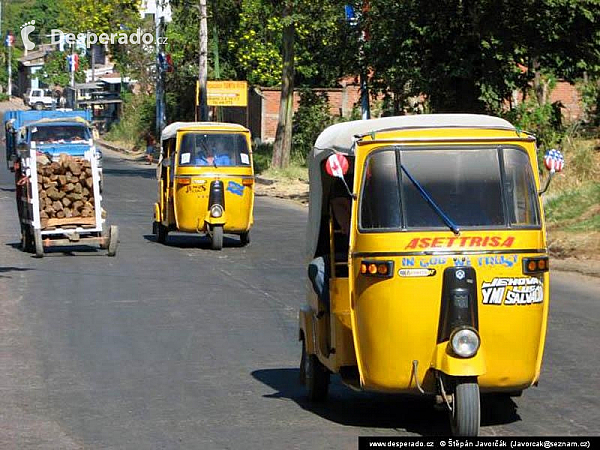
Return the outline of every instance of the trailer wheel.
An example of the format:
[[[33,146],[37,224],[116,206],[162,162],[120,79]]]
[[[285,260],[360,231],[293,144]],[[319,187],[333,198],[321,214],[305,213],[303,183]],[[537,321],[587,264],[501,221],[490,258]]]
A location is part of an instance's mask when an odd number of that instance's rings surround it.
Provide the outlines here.
[[[22,233],[22,250],[27,253],[33,253],[35,249],[34,239],[32,231],[30,226],[23,226]]]
[[[480,397],[479,388],[476,379],[472,378],[464,378],[462,379],[457,379],[454,392],[453,403],[453,408],[451,414],[451,425],[453,436],[478,436],[480,425]]]
[[[44,254],[43,244],[42,240],[41,231],[42,230],[34,229],[33,234],[35,249],[35,256],[38,258],[43,258]]]
[[[117,252],[117,248],[119,243],[119,237],[118,228],[115,224],[110,226],[109,236],[108,251],[107,255],[111,257],[115,256]]]
[[[212,234],[211,247],[214,250],[221,250],[223,246],[223,227],[219,225],[220,226],[214,226],[212,230]]]

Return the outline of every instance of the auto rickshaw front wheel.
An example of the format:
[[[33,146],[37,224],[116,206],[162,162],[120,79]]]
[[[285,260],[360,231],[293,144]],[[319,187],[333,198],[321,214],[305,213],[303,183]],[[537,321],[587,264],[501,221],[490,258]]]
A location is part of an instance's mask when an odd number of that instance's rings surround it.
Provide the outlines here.
[[[165,244],[167,239],[168,231],[167,227],[166,227],[159,222],[154,222],[153,229],[155,230],[156,238],[158,243]]]
[[[478,436],[480,427],[480,393],[476,378],[468,377],[466,378],[459,378],[455,380],[455,385],[452,404],[452,409],[450,416],[452,432],[454,436]]]
[[[214,250],[221,250],[223,246],[223,227],[220,225],[216,225],[212,227],[211,248]]]
[[[245,246],[249,244],[250,242],[250,233],[248,230],[247,232],[241,233],[240,236],[240,241],[242,246]]]
[[[300,372],[300,377],[307,389],[307,396],[309,401],[314,402],[324,401],[327,397],[330,379],[330,371],[320,362],[315,354],[308,354],[306,350],[306,345],[304,339],[302,339],[302,352]]]

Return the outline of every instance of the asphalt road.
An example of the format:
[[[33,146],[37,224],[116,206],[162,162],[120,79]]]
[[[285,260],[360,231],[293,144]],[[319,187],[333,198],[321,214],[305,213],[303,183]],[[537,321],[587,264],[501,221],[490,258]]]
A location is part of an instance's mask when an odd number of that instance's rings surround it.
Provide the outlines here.
[[[434,411],[429,401],[416,397],[375,395],[350,391],[335,378],[327,404],[314,406],[306,402],[298,378],[300,347],[297,341],[297,310],[304,300],[305,278],[304,257],[306,209],[286,201],[257,197],[251,246],[239,248],[236,239],[226,239],[222,252],[210,251],[208,240],[186,235],[173,235],[166,246],[156,243],[150,231],[156,188],[153,169],[106,152],[104,206],[111,222],[120,226],[121,244],[116,258],[108,258],[103,251],[79,249],[73,252],[52,251],[40,260],[19,250],[12,178],[5,168],[2,148],[0,176],[0,448],[173,449],[356,449],[358,435],[448,434],[446,414]],[[482,435],[600,435],[600,346],[600,281],[582,276],[555,272],[552,276],[551,315],[541,384],[508,404],[485,398]]]

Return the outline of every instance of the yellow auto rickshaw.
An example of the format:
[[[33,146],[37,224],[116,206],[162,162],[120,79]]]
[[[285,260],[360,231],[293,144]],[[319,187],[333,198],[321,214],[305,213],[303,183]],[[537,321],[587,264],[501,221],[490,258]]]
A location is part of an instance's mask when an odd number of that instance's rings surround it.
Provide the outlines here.
[[[166,126],[161,135],[161,152],[157,170],[158,188],[158,199],[154,208],[154,231],[158,242],[165,244],[169,231],[209,234],[211,241],[211,247],[217,251],[223,247],[223,233],[239,234],[242,246],[250,242],[250,230],[253,223],[254,181],[250,135],[249,130],[239,124],[207,122],[191,123],[177,122]]]
[[[309,157],[310,198],[307,243],[310,282],[306,305],[299,311],[299,338],[302,342],[301,377],[311,401],[326,399],[330,374],[339,374],[343,382],[352,388],[377,392],[428,394],[450,413],[452,432],[457,435],[477,435],[480,427],[480,391],[515,396],[538,382],[546,333],[549,299],[548,253],[534,136],[521,132],[504,119],[481,115],[461,114],[444,114],[391,117],[332,125],[319,136]],[[562,169],[563,161],[558,150],[544,159],[553,172]]]

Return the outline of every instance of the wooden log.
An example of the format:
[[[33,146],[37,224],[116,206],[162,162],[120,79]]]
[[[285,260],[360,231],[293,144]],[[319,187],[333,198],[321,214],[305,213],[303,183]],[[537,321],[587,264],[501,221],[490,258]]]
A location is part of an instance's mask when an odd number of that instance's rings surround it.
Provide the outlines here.
[[[91,226],[95,225],[95,217],[82,218],[84,217],[78,217],[80,218],[56,219],[49,219],[47,225],[49,227],[53,226],[55,227],[59,227],[63,225],[71,224],[76,225],[91,225]]]

